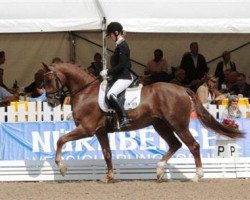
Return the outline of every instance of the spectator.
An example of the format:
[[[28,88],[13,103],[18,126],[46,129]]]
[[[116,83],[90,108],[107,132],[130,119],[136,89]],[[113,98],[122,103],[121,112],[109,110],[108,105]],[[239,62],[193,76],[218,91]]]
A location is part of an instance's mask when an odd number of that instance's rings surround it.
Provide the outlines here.
[[[224,74],[224,78],[222,84],[221,82],[221,87],[220,91],[223,93],[227,93],[228,92],[228,88],[227,87],[229,84],[231,70],[228,69],[223,72]]]
[[[225,110],[222,114],[222,118],[229,118],[227,119],[236,118],[240,118],[242,115],[241,111],[239,110],[238,103],[239,100],[237,95],[231,95],[229,98],[229,104],[227,109],[225,109]]]
[[[185,81],[186,73],[184,69],[180,68],[179,68],[175,70],[175,78],[170,81],[170,83],[173,83],[178,85],[185,86]]]
[[[185,53],[182,58],[180,66],[181,66],[181,68],[185,70],[186,74],[186,83],[189,84],[190,84],[192,90],[196,91],[197,87],[200,85],[200,81],[209,70],[205,58],[202,54],[199,53],[198,44],[197,42],[192,42],[190,45],[190,52]]]
[[[54,57],[51,62],[51,64],[63,63],[63,60],[62,59],[58,57]]]
[[[227,91],[230,91],[232,87],[236,85],[238,74],[238,72],[236,71],[228,71],[230,72],[226,75],[227,77],[228,78],[224,77],[227,79],[226,83],[226,87]]]
[[[250,82],[250,70],[249,73],[248,78]]]
[[[30,93],[31,97],[34,98],[40,96],[40,93],[38,92],[38,88],[41,88],[43,86],[43,82],[44,76],[43,78],[44,73],[43,69],[39,69],[35,74],[34,77],[34,81],[28,86],[24,88],[24,92],[26,93]]]
[[[221,86],[224,81],[224,71],[228,70],[231,71],[236,71],[236,67],[235,63],[231,61],[231,53],[229,51],[225,51],[222,53],[222,57],[223,61],[220,61],[217,65],[215,72],[215,77],[218,77],[218,88],[219,90],[223,88]]]
[[[216,101],[222,99],[226,97],[220,93],[216,88],[216,83],[217,81],[215,77],[209,74],[205,76],[203,80],[205,82],[197,89],[197,93],[198,97],[203,104],[207,104],[216,103]]]
[[[5,52],[4,51],[0,51],[0,67],[2,67],[2,66],[5,62]]]
[[[5,62],[6,58],[5,60],[5,52],[4,51],[0,51],[0,86],[4,88],[8,91],[10,92],[11,90],[4,84],[3,80],[4,72],[4,68],[3,70],[2,66]]]
[[[236,84],[231,87],[229,91],[231,93],[229,94],[239,95],[245,97],[250,98],[250,85],[246,82],[246,78],[245,74],[241,73],[238,73],[237,76]]]
[[[0,88],[0,106],[4,106],[8,105],[11,101],[17,101],[18,99],[18,97],[13,95],[6,90],[5,88],[1,87]]]
[[[29,99],[30,102],[35,101],[39,101],[37,100],[44,101],[46,100],[46,92],[43,86],[39,86],[41,87],[37,87]],[[31,97],[34,96],[36,97]]]
[[[166,59],[164,58],[163,57],[163,51],[160,49],[156,49],[154,52],[154,59],[150,60],[147,64],[145,75],[149,75],[146,79],[146,80],[148,83],[149,84],[157,82],[168,82],[168,73],[167,75],[168,69],[168,64]]]
[[[0,68],[0,87],[2,87],[8,91],[11,92],[11,90],[4,84],[3,79],[4,73],[4,69],[2,68]]]
[[[103,68],[102,57],[100,53],[95,53],[94,58],[94,62],[92,62],[90,66],[88,68],[89,72],[93,74],[94,76],[98,77],[100,74],[100,72]]]

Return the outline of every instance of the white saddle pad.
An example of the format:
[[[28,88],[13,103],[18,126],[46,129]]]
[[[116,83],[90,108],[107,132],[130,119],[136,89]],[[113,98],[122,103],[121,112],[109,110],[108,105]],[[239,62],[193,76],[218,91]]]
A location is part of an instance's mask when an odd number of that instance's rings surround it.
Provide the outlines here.
[[[141,95],[142,84],[138,84],[140,85],[137,87],[130,88],[126,89],[125,96],[125,102],[124,106],[125,110],[133,109],[137,107],[140,103],[140,99]],[[102,110],[105,112],[111,111],[114,109],[108,109],[108,106],[106,105],[105,98],[105,93],[107,85],[107,81],[105,79],[101,84],[99,90],[98,102],[101,109]]]

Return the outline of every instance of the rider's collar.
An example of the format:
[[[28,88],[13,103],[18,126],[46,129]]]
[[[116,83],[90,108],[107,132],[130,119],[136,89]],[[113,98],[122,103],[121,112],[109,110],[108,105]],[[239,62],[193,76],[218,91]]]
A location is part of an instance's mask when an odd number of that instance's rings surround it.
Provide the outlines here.
[[[122,43],[125,39],[122,37],[121,37],[116,41],[116,45],[118,45]]]

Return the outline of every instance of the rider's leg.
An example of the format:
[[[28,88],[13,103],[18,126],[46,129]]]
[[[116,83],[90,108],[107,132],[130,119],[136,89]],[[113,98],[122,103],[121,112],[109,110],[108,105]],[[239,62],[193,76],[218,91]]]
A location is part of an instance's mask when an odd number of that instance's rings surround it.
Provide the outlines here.
[[[119,117],[120,121],[120,128],[122,128],[130,125],[130,119],[128,119],[127,114],[124,109],[123,105],[122,104],[117,97],[118,93],[119,94],[127,88],[131,84],[132,80],[122,79],[118,79],[113,85],[107,94],[107,97],[111,104],[111,105],[115,110]]]
[[[131,121],[127,116],[127,114],[123,106],[119,100],[114,94],[110,94],[110,99],[109,101],[111,102],[111,106],[115,109],[116,112],[119,117],[120,121],[120,128],[122,128],[126,127],[130,125],[130,121]]]

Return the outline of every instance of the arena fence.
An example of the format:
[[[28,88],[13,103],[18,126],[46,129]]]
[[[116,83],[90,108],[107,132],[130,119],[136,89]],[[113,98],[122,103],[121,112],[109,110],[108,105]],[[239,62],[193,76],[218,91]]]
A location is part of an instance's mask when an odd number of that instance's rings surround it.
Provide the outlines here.
[[[47,103],[48,102],[35,101],[37,102],[27,102],[23,101],[25,102],[12,102],[10,106],[4,107],[0,107],[0,122],[26,122],[47,121],[59,121],[66,120],[71,117],[72,109],[71,105],[64,105],[62,106],[60,105],[54,108],[49,107]]]
[[[79,161],[74,160],[70,161],[64,161],[68,169],[66,176],[61,176],[54,162],[55,161],[0,161],[0,181],[52,181],[75,180],[100,180],[105,176],[106,170],[106,166],[104,160],[83,160]],[[204,158],[203,161],[204,178],[250,178],[250,158]],[[156,165],[159,160],[153,159],[120,159],[118,160],[113,160],[115,177],[117,179],[121,179],[125,180],[136,179],[146,180],[147,179],[156,179]],[[170,179],[191,179],[195,174],[195,169],[194,160],[191,158],[171,158],[166,167],[166,171],[165,178]]]
[[[13,102],[11,106],[5,107],[0,107],[0,122],[22,122],[29,121],[27,122],[44,121],[59,121],[66,120],[71,118],[72,109],[71,105],[66,105],[60,106],[60,105],[54,108],[49,107],[47,103],[45,102],[38,101],[36,102]],[[225,105],[208,105],[210,106],[206,106],[206,107],[212,115],[216,118],[221,118],[223,112],[225,108]],[[239,107],[242,112],[242,117],[244,118],[249,117],[250,109],[248,106],[244,105],[240,105]]]

